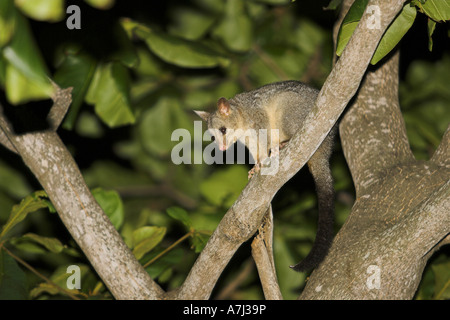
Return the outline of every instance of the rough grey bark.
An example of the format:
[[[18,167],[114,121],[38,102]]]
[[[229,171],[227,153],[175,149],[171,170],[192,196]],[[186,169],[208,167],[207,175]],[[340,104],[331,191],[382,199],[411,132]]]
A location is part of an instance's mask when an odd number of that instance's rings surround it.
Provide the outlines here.
[[[262,224],[259,229],[252,243],[252,255],[258,270],[258,273],[261,280],[261,284],[266,300],[282,300],[283,298],[278,284],[273,253],[273,217],[272,206],[269,206]]]

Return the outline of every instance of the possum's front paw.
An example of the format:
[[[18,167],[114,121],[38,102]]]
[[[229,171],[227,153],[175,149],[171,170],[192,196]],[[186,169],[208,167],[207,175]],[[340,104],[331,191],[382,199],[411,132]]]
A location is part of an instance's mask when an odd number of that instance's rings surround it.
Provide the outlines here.
[[[261,163],[256,163],[252,169],[248,172],[248,179],[250,180],[253,176],[254,175],[258,173],[261,169]]]
[[[270,167],[271,161],[272,156],[269,156],[262,161],[255,164],[253,168],[248,172],[248,179],[250,179],[254,175],[260,172],[262,167]]]
[[[279,144],[279,149],[283,149],[288,143],[290,141],[284,141]]]

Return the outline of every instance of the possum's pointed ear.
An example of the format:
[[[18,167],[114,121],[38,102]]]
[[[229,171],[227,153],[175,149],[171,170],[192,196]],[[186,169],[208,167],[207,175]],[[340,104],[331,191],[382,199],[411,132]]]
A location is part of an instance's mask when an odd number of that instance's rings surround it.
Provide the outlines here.
[[[208,117],[209,119],[210,113],[208,112],[202,111],[198,111],[194,110],[194,111],[202,120],[207,121]]]
[[[222,97],[218,100],[217,105],[218,110],[221,115],[226,117],[230,115],[231,109],[230,104],[227,99]]]

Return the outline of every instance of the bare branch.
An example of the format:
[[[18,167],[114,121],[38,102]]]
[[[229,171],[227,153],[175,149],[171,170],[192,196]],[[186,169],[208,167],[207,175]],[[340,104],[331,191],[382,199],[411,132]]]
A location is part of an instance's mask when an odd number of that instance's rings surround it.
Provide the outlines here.
[[[258,234],[254,239],[252,243],[252,255],[257,266],[259,275],[263,289],[265,298],[268,300],[282,300],[283,298],[278,284],[273,256],[273,248],[272,244],[273,240],[273,220],[272,207],[270,206],[267,212],[262,225],[259,229]]]
[[[49,196],[59,215],[69,231],[114,296],[118,299],[156,299],[164,297],[164,293],[151,278],[135,258],[103,211],[93,197],[70,153],[54,131],[37,132],[15,135],[10,129],[10,125],[4,116],[0,113],[0,127],[19,154],[41,184]],[[70,99],[70,95],[64,95],[66,99]],[[70,104],[70,100],[61,104]]]
[[[253,273],[254,269],[254,261],[250,258],[248,258],[243,264],[242,268],[239,272],[235,279],[234,279],[225,286],[214,298],[214,299],[219,300],[223,300],[230,299],[230,298],[235,291],[237,289],[238,289],[241,284],[247,280],[249,276]]]
[[[51,129],[55,131],[57,130],[65,116],[69,107],[71,103],[71,97],[72,87],[64,89],[59,88],[56,83],[52,83],[55,90],[54,96],[51,98],[54,102],[52,107],[47,117]]]

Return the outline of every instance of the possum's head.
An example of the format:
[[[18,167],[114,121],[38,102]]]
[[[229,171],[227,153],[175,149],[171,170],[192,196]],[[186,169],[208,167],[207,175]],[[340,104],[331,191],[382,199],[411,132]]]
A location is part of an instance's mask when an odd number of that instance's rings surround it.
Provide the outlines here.
[[[220,98],[217,103],[217,108],[214,112],[194,111],[198,116],[208,123],[208,129],[212,136],[214,141],[218,144],[220,150],[225,151],[239,139],[242,134],[242,131],[240,126],[239,115],[237,109],[233,107],[228,100],[224,98]]]

